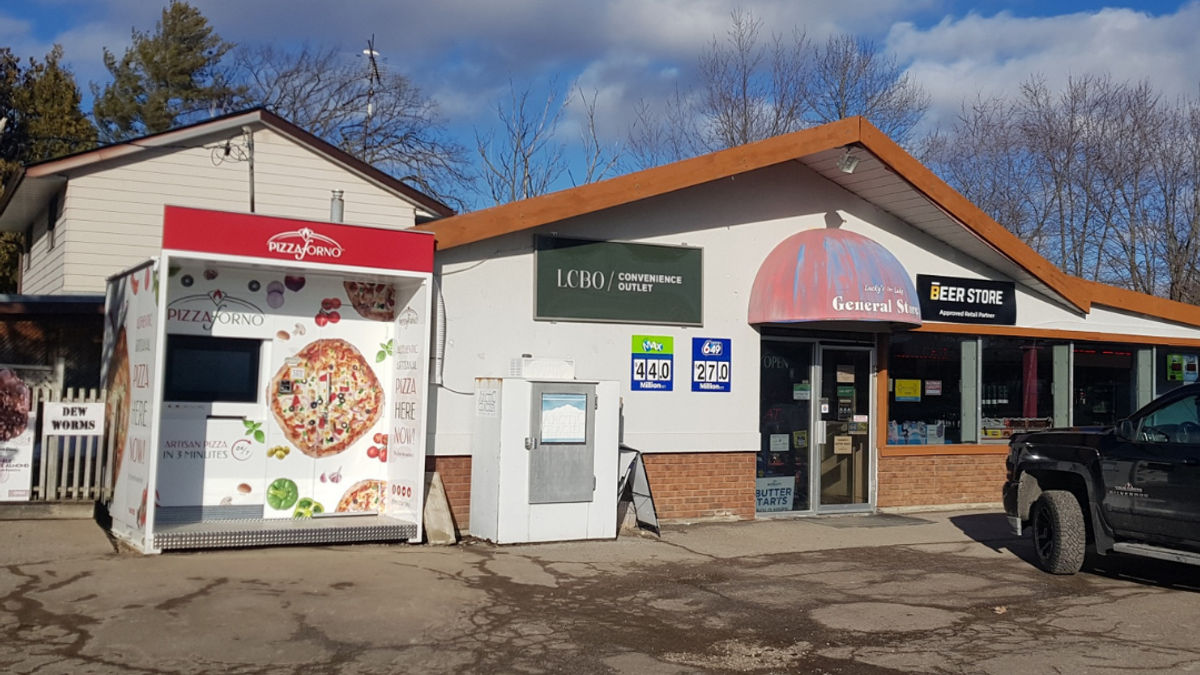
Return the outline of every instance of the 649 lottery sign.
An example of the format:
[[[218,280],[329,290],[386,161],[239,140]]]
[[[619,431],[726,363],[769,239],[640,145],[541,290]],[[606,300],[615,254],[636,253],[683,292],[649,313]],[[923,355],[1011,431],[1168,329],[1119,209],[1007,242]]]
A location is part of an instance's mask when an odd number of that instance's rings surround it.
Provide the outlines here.
[[[709,338],[695,337],[692,341],[692,392],[729,392],[731,388],[731,340],[727,338]]]

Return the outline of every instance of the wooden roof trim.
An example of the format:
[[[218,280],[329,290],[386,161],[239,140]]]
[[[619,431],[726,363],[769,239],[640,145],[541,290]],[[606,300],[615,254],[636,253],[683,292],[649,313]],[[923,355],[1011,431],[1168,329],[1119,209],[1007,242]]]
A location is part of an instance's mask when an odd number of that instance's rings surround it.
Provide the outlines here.
[[[1083,312],[1089,311],[1089,295],[1076,281],[1034,250],[943,181],[886,135],[864,119],[861,124],[862,145],[893,169],[895,173],[965,226],[973,233],[1034,276],[1040,279]]]
[[[415,228],[435,232],[439,249],[447,249],[535,227],[665,194],[708,182],[744,173],[858,141],[860,118],[848,118],[836,122],[585,185],[420,225]]]
[[[1200,326],[1200,306],[1167,299],[1080,278],[1074,278],[1077,284],[1086,289],[1090,295],[1092,304],[1162,319],[1191,326]]]

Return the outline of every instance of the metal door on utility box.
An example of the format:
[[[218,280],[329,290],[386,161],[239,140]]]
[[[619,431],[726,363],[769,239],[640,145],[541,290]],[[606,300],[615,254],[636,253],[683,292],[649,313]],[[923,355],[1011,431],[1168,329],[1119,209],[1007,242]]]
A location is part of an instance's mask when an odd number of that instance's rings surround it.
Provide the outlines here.
[[[564,383],[535,383],[532,387],[532,405],[531,436],[526,445],[529,452],[529,504],[581,502],[592,502],[596,486],[594,459],[594,433],[595,387],[591,385]]]

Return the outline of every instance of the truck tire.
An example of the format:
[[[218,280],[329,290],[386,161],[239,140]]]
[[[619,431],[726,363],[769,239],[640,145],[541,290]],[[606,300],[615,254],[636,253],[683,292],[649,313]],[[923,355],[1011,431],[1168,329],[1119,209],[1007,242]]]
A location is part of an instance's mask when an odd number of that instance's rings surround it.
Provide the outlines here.
[[[1073,493],[1063,490],[1049,490],[1044,492],[1033,505],[1031,516],[1032,534],[1035,553],[1039,567],[1052,574],[1068,575],[1077,573],[1081,568],[1086,554],[1086,529],[1080,504]]]

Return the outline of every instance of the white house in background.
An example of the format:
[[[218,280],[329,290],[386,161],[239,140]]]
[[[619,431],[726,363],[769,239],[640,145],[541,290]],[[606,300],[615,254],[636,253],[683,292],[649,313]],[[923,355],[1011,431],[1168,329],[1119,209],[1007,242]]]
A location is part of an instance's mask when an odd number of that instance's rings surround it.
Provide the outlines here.
[[[212,119],[174,130],[23,167],[0,200],[0,231],[25,233],[27,245],[22,255],[19,294],[103,294],[106,278],[159,253],[164,204],[315,220],[329,220],[333,189],[343,192],[345,222],[400,230],[453,214],[452,209],[261,108]]]

